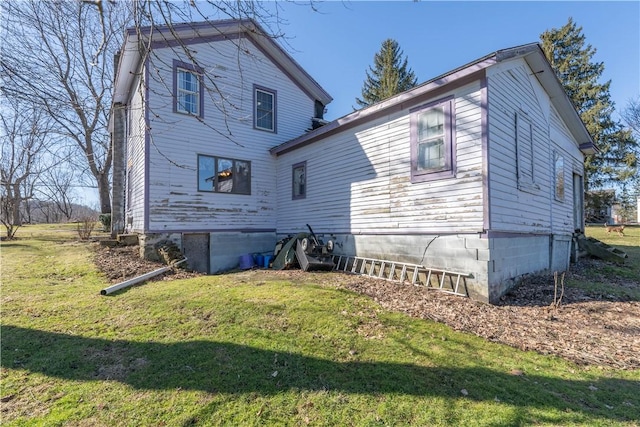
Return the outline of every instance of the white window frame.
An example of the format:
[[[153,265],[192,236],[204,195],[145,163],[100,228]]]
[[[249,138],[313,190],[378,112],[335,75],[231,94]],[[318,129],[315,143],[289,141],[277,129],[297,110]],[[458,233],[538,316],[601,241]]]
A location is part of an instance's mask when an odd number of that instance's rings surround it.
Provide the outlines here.
[[[254,128],[260,130],[270,132],[277,133],[277,95],[276,91],[256,85],[254,85],[254,107],[253,111],[254,115]],[[261,94],[265,94],[271,97],[272,102],[270,110],[260,109],[258,98],[259,93]],[[266,127],[260,124],[259,119],[267,114],[271,115],[270,125]]]
[[[173,89],[174,93],[173,102],[173,112],[176,113],[194,116],[204,119],[203,78],[203,73],[201,69],[193,65],[176,60],[173,60]],[[196,86],[195,90],[190,90],[181,86],[181,74],[190,74],[195,78]],[[185,103],[181,101],[185,95],[193,95],[197,101],[194,103],[195,111],[191,111],[187,109]]]

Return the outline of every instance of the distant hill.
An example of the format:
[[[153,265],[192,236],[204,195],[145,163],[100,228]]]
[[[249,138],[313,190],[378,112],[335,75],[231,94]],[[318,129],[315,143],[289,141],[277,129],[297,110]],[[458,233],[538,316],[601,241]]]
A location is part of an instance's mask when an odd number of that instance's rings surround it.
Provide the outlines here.
[[[100,212],[87,206],[73,203],[65,205],[60,205],[53,202],[46,202],[33,200],[22,203],[21,211],[23,223],[52,223],[80,221],[86,218],[94,218],[97,222]]]

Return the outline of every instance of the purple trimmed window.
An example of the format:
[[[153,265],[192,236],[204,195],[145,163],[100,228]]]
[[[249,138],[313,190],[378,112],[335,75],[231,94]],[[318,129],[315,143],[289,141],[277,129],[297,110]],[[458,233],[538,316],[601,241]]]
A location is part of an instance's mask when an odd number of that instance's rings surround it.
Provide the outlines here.
[[[203,93],[203,83],[202,70],[193,65],[175,60],[173,62],[173,91],[174,95],[173,100],[173,112],[191,115],[203,118],[204,114],[203,108],[204,104]]]
[[[410,111],[411,141],[411,182],[419,182],[455,176],[455,142],[453,125],[454,121],[453,112],[453,96],[415,108]]]
[[[251,195],[251,162],[249,161],[205,155],[198,155],[198,191]]]
[[[271,90],[257,85],[253,85],[254,95],[254,128],[256,129],[268,131],[276,133],[276,106],[276,91]]]
[[[306,198],[306,162],[307,161],[295,164],[292,167],[292,198],[293,200]]]

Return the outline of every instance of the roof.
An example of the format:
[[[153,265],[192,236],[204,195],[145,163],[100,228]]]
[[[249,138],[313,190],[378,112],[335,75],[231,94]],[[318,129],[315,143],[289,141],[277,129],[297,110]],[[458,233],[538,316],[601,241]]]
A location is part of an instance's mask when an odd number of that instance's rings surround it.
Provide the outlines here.
[[[177,24],[170,26],[160,26],[137,28],[128,28],[116,73],[113,99],[113,103],[126,103],[130,94],[135,75],[140,72],[141,62],[145,52],[138,47],[144,45],[151,48],[220,40],[229,40],[242,36],[249,39],[305,92],[309,97],[326,105],[331,102],[333,98],[287,53],[254,21],[250,19],[242,20],[224,20]]]
[[[556,109],[578,142],[580,150],[585,154],[593,154],[597,149],[590,135],[541,48],[537,42],[494,52],[425,82],[407,91],[401,93],[390,98],[339,118],[321,127],[275,147],[270,150],[271,154],[279,155],[320,140],[328,136],[349,128],[394,112],[405,109],[422,101],[432,94],[436,89],[440,90],[446,85],[466,79],[480,78],[485,69],[498,63],[516,58],[523,58],[534,72],[536,77],[547,93]]]

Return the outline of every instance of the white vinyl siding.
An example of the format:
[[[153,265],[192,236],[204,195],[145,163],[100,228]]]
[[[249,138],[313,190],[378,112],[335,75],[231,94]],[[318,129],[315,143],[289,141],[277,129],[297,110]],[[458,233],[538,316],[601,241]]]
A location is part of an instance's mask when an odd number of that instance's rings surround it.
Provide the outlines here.
[[[138,89],[134,91],[128,106],[128,128],[126,158],[127,177],[126,184],[126,193],[129,198],[127,202],[127,210],[125,213],[125,225],[129,231],[143,232],[146,228],[146,224],[144,223],[145,213],[145,148],[145,133],[146,129],[144,116],[145,112],[142,88],[142,78],[138,77],[136,86]],[[128,218],[132,219],[131,225],[126,223]]]
[[[568,174],[572,171],[582,174],[582,155],[577,148],[577,144],[559,117],[525,61],[520,58],[494,66],[487,71],[488,79],[489,148],[490,196],[491,229],[495,231],[526,233],[570,233],[573,229],[573,207],[567,197],[573,190]],[[565,196],[564,203],[555,198],[555,163],[554,152],[563,157],[565,174],[564,187]],[[528,130],[531,129],[531,138],[521,138]],[[531,149],[527,148],[530,140]]]
[[[270,148],[302,134],[309,128],[314,109],[314,102],[256,47],[246,38],[222,41],[193,45],[198,65],[207,72],[203,75],[205,119],[184,115],[172,114],[171,98],[163,96],[172,77],[172,62],[180,51],[172,48],[155,48],[150,58],[152,72],[149,84],[152,135],[150,140],[149,165],[149,231],[228,230],[274,230],[276,225],[276,160],[268,153]],[[198,191],[197,153],[230,159],[240,159],[251,162],[250,195]],[[277,113],[280,126],[277,133],[256,130],[253,123],[254,83],[276,90],[280,106]]]
[[[277,181],[290,180],[291,166],[306,160],[306,170],[308,179],[306,199],[292,201],[289,188],[278,190],[278,233],[291,233],[305,230],[305,224],[311,222],[314,229],[320,232],[381,233],[445,232],[482,231],[483,222],[481,130],[481,90],[479,82],[455,90],[453,101],[456,113],[457,165],[457,177],[417,183],[411,183],[411,166],[410,109],[382,117],[336,134],[321,141],[280,156]]]
[[[520,111],[515,114],[516,138],[516,158],[518,185],[521,190],[532,189],[535,182],[534,175],[533,131],[533,127],[531,121],[525,112]]]

